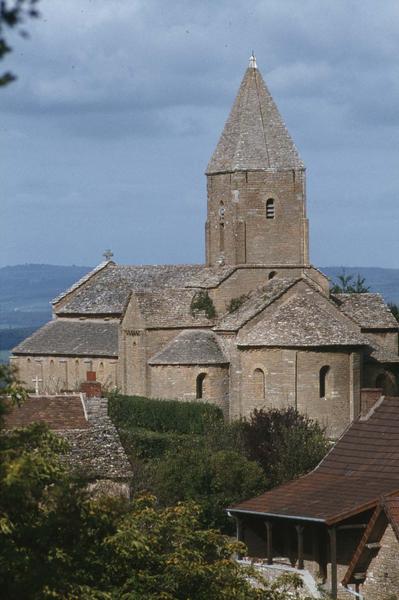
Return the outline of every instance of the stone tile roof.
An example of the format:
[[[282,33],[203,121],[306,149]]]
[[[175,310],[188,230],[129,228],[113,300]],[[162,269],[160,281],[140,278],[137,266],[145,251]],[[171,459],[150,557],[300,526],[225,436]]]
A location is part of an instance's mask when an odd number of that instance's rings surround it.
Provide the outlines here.
[[[245,332],[240,332],[238,336],[238,345],[243,346],[295,347],[336,346],[353,346],[368,345],[368,341],[365,337],[348,327],[347,323],[336,318],[329,312],[307,297],[296,295],[276,309],[270,319],[260,321],[251,329]]]
[[[80,287],[95,275],[104,269],[109,265],[113,265],[116,264],[112,261],[103,261],[93,269],[81,278],[66,290],[53,299],[51,303],[55,304],[61,300],[66,296],[74,291]]]
[[[264,287],[258,288],[249,294],[247,300],[236,310],[221,317],[215,327],[215,331],[236,331],[270,304],[302,278],[278,278],[276,277],[268,282]]]
[[[188,330],[180,333],[172,340],[159,352],[154,355],[147,363],[151,365],[167,365],[216,364],[227,364],[228,361],[219,345],[216,335],[210,331],[204,330]]]
[[[57,319],[48,323],[23,341],[11,351],[15,354],[51,355],[82,356],[101,356],[118,357],[118,322],[88,321],[77,321],[70,319]]]
[[[239,170],[264,170],[303,169],[304,165],[283,121],[275,103],[261,76],[260,71],[256,68],[248,68],[243,79],[233,106],[215,151],[207,168],[207,174],[226,172],[233,172]]]
[[[191,303],[197,290],[182,288],[184,289],[174,289],[162,290],[158,289],[144,292],[142,291],[135,293],[139,306],[140,311],[147,324],[148,328],[189,327],[210,327],[215,321],[207,318],[203,312],[191,314]]]
[[[132,469],[120,440],[117,430],[107,415],[92,421],[87,429],[64,430],[59,433],[68,441],[70,448],[67,458],[67,462],[72,468],[83,472],[85,476],[92,479],[130,480],[132,476]]]
[[[160,288],[179,287],[184,287],[187,279],[202,271],[204,267],[200,265],[149,265],[127,266],[110,264],[107,268],[98,273],[92,280],[88,279],[85,284],[78,289],[74,296],[62,306],[56,310],[57,314],[62,315],[99,314],[120,316],[125,309],[132,291]]]
[[[331,524],[375,506],[379,503],[381,497],[399,491],[399,397],[385,397],[372,409],[367,417],[356,419],[316,469],[307,475],[278,487],[255,498],[247,500],[232,507],[231,512],[247,512],[322,521]]]
[[[393,351],[380,345],[373,340],[369,339],[369,345],[372,349],[370,356],[379,362],[384,363],[399,363],[399,355],[394,353]]]
[[[357,322],[363,329],[394,328],[398,328],[399,324],[388,307],[385,303],[381,295],[377,293],[345,294],[336,294],[331,297],[338,303],[340,310]]]
[[[82,399],[80,395],[61,396],[30,396],[19,406],[13,406],[5,416],[5,427],[9,429],[16,427],[24,427],[34,422],[40,422],[48,425],[53,430],[86,429],[89,425],[86,417]]]

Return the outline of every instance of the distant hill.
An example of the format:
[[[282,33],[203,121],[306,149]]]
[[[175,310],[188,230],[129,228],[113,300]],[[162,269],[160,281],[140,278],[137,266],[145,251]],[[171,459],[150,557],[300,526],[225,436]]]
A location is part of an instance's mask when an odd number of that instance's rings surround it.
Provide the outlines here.
[[[79,266],[62,266],[39,264],[27,264],[0,268],[0,351],[9,349],[46,322],[51,319],[51,310],[50,301],[92,269],[91,267]],[[399,304],[399,269],[392,269],[369,267],[345,267],[345,273],[355,276],[359,273],[364,278],[371,291],[381,292],[386,301]],[[321,267],[322,271],[334,281],[343,272],[343,267],[331,266],[333,267]]]
[[[40,326],[51,318],[51,310],[50,301],[89,271],[92,267],[70,266],[59,266],[40,264],[26,264],[0,268],[0,329],[17,328],[36,328]]]
[[[371,292],[377,292],[381,293],[385,300],[399,305],[399,269],[372,267],[340,267],[333,266],[329,267],[320,267],[320,270],[335,282],[344,269],[346,275],[353,274],[356,278],[357,274],[365,278],[365,285],[369,287]]]

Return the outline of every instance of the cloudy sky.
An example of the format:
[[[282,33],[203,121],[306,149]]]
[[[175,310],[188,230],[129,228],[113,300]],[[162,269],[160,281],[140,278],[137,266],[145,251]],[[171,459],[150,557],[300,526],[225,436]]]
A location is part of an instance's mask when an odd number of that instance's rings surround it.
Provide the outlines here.
[[[89,265],[98,264],[106,247],[112,249],[119,263],[203,262],[206,192],[204,172],[232,104],[253,48],[260,68],[307,166],[311,250],[313,264],[399,267],[399,2],[395,0],[228,0],[40,0],[41,19],[28,25],[30,39],[11,38],[15,50],[0,66],[16,71],[19,81],[0,91],[1,266],[30,262]]]

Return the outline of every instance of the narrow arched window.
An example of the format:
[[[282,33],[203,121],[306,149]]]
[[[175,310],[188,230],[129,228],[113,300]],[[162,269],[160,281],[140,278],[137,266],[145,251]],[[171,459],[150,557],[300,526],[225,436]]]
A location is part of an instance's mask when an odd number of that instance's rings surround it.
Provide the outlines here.
[[[196,399],[202,399],[204,396],[204,384],[206,377],[206,373],[201,373],[197,376],[196,381]]]
[[[274,219],[275,217],[275,204],[274,199],[270,198],[269,198],[266,203],[266,218],[270,219]]]
[[[55,367],[54,362],[55,361],[51,359],[49,365],[49,372],[50,376],[53,376],[54,374]]]
[[[223,220],[225,215],[225,209],[223,201],[221,201],[219,205],[219,218]]]
[[[269,281],[270,280],[274,278],[276,276],[277,272],[275,271],[271,271],[268,276]]]
[[[265,375],[263,369],[258,368],[253,371],[253,387],[254,397],[258,399],[265,399]]]
[[[329,366],[325,365],[320,369],[319,376],[319,397],[321,398],[326,398],[327,379],[330,368]]]
[[[220,238],[219,242],[220,252],[222,252],[224,251],[225,241],[224,228],[224,224],[222,221],[219,225],[219,232]]]

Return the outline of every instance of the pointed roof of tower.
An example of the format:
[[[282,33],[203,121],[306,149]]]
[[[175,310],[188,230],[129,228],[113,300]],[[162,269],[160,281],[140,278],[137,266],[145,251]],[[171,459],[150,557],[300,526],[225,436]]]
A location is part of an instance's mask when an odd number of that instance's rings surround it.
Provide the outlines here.
[[[257,66],[255,56],[252,55],[230,114],[215,151],[208,165],[207,174],[245,170],[269,170],[303,169],[304,165],[274,101],[264,82],[261,74]]]

